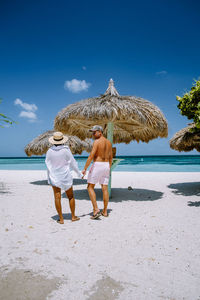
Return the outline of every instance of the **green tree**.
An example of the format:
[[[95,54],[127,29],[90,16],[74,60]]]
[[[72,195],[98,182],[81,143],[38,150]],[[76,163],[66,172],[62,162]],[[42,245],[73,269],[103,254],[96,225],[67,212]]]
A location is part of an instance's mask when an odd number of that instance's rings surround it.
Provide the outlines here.
[[[190,121],[192,118],[196,126],[193,131],[200,131],[200,80],[197,80],[193,85],[190,91],[186,93],[185,93],[183,97],[178,96],[176,97],[179,102],[178,106],[177,106],[180,110],[182,115],[186,116]]]
[[[12,119],[1,113],[0,114],[0,126],[2,129],[5,125],[6,124],[12,124],[16,122],[12,120]],[[2,102],[1,98],[0,100],[0,104]]]

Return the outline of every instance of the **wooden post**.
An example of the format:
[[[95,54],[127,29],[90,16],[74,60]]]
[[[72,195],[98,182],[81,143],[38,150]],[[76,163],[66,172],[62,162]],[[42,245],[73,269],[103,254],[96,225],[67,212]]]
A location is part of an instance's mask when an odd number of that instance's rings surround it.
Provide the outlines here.
[[[107,138],[111,143],[112,145],[113,143],[113,130],[114,124],[111,122],[110,121],[107,125]]]
[[[107,138],[111,143],[112,145],[113,143],[113,132],[114,124],[111,122],[110,121],[107,125]],[[112,174],[110,169],[110,177],[108,186],[108,190],[110,198],[112,197],[111,194],[111,184]]]

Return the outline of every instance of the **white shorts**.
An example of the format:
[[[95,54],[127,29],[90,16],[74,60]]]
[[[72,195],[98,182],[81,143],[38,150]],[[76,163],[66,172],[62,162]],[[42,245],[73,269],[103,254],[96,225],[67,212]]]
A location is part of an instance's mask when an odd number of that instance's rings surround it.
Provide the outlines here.
[[[91,167],[89,171],[87,182],[93,184],[99,183],[100,184],[104,185],[108,185],[109,181],[110,171],[110,167],[109,162],[94,162]]]

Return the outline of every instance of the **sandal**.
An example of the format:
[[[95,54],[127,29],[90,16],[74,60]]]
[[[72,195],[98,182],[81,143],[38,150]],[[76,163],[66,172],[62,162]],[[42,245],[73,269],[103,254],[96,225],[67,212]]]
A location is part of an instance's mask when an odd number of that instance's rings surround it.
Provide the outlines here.
[[[108,213],[106,216],[103,212],[102,210],[101,214],[102,216],[107,217],[108,217]]]
[[[91,216],[91,219],[96,219],[100,217],[101,215],[100,211],[95,214],[96,215]]]

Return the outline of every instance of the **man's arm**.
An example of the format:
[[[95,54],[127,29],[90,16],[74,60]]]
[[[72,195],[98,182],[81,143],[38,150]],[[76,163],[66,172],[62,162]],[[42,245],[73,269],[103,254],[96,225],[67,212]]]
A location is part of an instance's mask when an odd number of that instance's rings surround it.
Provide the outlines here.
[[[92,150],[87,160],[84,168],[82,172],[83,175],[85,175],[87,169],[94,158],[97,151],[97,149],[98,141],[94,141]]]

